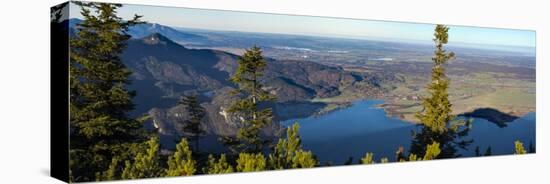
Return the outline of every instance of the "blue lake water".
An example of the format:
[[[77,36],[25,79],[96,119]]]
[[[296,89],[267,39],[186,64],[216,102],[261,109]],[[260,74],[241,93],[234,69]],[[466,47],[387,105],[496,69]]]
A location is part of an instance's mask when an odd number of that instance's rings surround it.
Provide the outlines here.
[[[418,126],[412,124],[395,118],[388,117],[382,109],[375,106],[384,102],[381,100],[364,100],[355,102],[349,107],[341,109],[323,115],[291,120],[282,122],[282,125],[288,126],[297,121],[300,125],[300,133],[304,149],[311,150],[322,164],[329,162],[334,165],[343,164],[349,157],[353,157],[355,164],[367,152],[373,152],[375,158],[388,157],[391,161],[395,156],[396,151],[399,147],[403,147],[408,151],[412,136],[412,131],[418,129]],[[460,153],[465,156],[475,156],[474,148],[478,145],[482,154],[490,145],[493,155],[508,154],[512,154],[514,150],[514,140],[520,140],[524,143],[526,147],[531,143],[536,146],[535,137],[535,113],[530,113],[525,116],[517,119],[509,123],[507,127],[501,128],[496,125],[484,119],[474,118],[471,130],[466,138],[475,140],[468,150],[460,150]]]

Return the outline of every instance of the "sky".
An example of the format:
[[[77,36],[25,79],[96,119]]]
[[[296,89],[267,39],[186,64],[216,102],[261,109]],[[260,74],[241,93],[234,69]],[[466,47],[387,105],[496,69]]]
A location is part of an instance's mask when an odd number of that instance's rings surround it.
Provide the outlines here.
[[[423,42],[430,42],[433,37],[434,24],[407,23],[403,22],[380,21],[304,16],[299,16],[259,13],[253,13],[229,11],[195,9],[175,7],[149,6],[139,5],[125,5],[117,11],[117,15],[125,19],[131,18],[134,14],[143,15],[142,20],[152,23],[156,23],[173,27],[193,28],[214,30],[252,32],[291,34],[361,39],[371,39],[375,38],[382,39],[403,40]],[[501,29],[461,26],[451,26],[449,32],[449,42],[508,46],[535,47],[535,32],[526,30]],[[82,18],[79,7],[73,4],[70,8],[71,18]]]

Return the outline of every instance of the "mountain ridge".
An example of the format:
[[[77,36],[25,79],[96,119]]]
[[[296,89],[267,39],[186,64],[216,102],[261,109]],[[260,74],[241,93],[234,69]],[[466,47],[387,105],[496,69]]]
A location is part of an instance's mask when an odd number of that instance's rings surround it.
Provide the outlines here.
[[[122,55],[122,59],[125,65],[133,71],[131,89],[139,91],[134,99],[136,103],[136,114],[148,113],[157,127],[161,127],[161,133],[169,137],[178,135],[178,120],[186,117],[185,108],[175,104],[181,95],[198,95],[200,103],[207,111],[207,115],[203,123],[208,132],[215,135],[234,135],[241,125],[225,111],[234,97],[230,93],[235,87],[228,79],[236,69],[239,56],[226,52],[208,49],[191,49],[181,45],[158,33],[153,33],[145,37],[137,39],[130,39],[127,46]],[[277,102],[264,104],[273,108],[276,121],[310,115],[323,109],[327,104],[309,102],[314,98],[324,98],[337,96],[343,93],[355,92],[374,95],[381,90],[377,86],[377,78],[373,76],[355,74],[338,67],[328,66],[313,62],[304,61],[280,60],[265,58],[268,64],[262,78],[268,91],[277,97]],[[264,131],[266,135],[273,136],[280,131],[280,126],[276,123]],[[288,111],[288,108],[301,110]]]

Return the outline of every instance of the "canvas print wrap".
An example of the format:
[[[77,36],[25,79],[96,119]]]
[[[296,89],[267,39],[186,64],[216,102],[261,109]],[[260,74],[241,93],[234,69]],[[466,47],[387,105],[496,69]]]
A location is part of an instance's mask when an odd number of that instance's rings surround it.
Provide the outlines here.
[[[52,45],[52,67],[65,72],[68,84],[52,81],[68,88],[69,94],[55,92],[67,101],[67,122],[52,122],[52,129],[67,130],[68,134],[54,139],[65,139],[65,143],[52,141],[52,154],[66,156],[65,161],[52,161],[52,174],[67,182],[81,182],[276,170],[362,164],[373,164],[530,153],[536,153],[536,64],[534,31],[435,24],[427,24],[212,10],[170,7],[71,1],[52,8]],[[64,116],[61,111],[52,111],[52,116]],[[70,149],[63,150],[63,143]]]

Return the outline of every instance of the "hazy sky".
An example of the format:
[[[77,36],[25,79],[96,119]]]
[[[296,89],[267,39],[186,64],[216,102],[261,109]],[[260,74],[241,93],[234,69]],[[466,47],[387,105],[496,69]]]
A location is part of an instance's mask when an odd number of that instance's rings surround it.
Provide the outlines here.
[[[211,10],[204,10],[184,8],[154,6],[132,5],[126,5],[118,10],[118,15],[126,19],[130,18],[135,14],[144,15],[143,20],[168,26],[220,30],[293,34],[366,39],[377,38],[400,39],[415,41],[430,41],[433,37],[433,30],[435,25],[384,21],[377,21],[299,16],[282,15]],[[535,32],[533,31],[456,26],[449,26],[450,42],[458,42],[480,44],[519,46],[535,47]],[[72,4],[70,13],[72,18],[82,18],[79,7]]]

